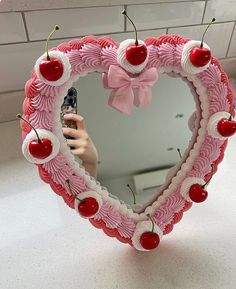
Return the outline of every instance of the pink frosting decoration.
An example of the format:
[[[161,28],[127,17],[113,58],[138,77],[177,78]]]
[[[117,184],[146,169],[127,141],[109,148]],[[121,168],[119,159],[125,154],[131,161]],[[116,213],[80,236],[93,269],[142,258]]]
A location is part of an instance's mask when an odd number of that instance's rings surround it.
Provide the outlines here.
[[[179,212],[183,209],[185,205],[185,201],[183,197],[179,194],[179,188],[176,192],[176,193],[171,194],[167,199],[165,203],[156,210],[153,216],[158,226],[160,226],[160,228],[164,229],[166,225],[172,222],[175,213]]]
[[[85,180],[83,178],[76,175],[73,175],[69,178],[70,188],[69,187],[67,183],[65,185],[68,193],[70,194],[70,189],[71,187],[71,191],[72,189],[73,194],[78,195],[78,194],[87,190],[88,190],[88,186],[85,184]]]
[[[51,160],[48,162],[42,165],[45,170],[51,174],[56,172],[60,170],[60,169],[66,165],[66,160],[64,156],[59,152],[56,157]]]
[[[28,115],[29,115],[35,111],[35,109],[32,105],[29,98],[26,97],[24,100],[23,105],[23,112]]]
[[[117,65],[117,49],[114,47],[109,46],[111,47],[106,47],[101,50],[101,55],[102,67],[104,67],[107,71],[111,65]]]
[[[98,44],[102,46],[103,47],[108,47],[113,46],[117,47],[119,45],[110,37],[104,36],[106,37],[102,37],[98,38]]]
[[[52,118],[49,112],[42,111],[37,110],[31,114],[29,118],[30,123],[36,128],[40,128],[48,130],[52,130]]]
[[[103,204],[102,207],[94,217],[95,220],[100,220],[105,218],[109,212],[109,205],[106,200]]]
[[[210,87],[214,87],[216,84],[221,82],[221,73],[217,66],[214,64],[210,64],[208,68],[202,72],[198,74],[198,76],[201,80],[204,86],[210,88]]]
[[[207,157],[199,156],[196,160],[193,167],[195,171],[198,171],[202,173],[202,176],[204,176],[210,172],[211,170],[211,163],[209,158]]]
[[[60,93],[61,86],[51,86],[38,79],[37,78],[35,85],[37,89],[38,92],[42,95],[48,97],[54,97],[59,95]]]
[[[80,53],[82,60],[88,68],[94,68],[100,66],[101,62],[101,47],[98,45],[92,44],[90,43],[85,45],[80,49]]]
[[[148,61],[147,68],[154,67],[159,68],[161,64],[159,60],[158,49],[158,47],[153,45],[151,45],[147,47],[147,48],[149,52],[149,57]]]
[[[68,165],[64,165],[59,171],[56,171],[51,174],[51,177],[54,182],[58,184],[65,185],[65,183],[67,179],[71,179],[71,177],[73,173],[73,171]]]
[[[72,72],[79,73],[84,72],[86,68],[86,67],[81,57],[80,51],[75,50],[71,50],[71,51],[67,53],[67,55],[69,59],[71,66]]]
[[[174,61],[174,55],[175,47],[172,45],[168,43],[163,43],[165,44],[161,44],[159,48],[158,46],[158,52],[161,64],[161,66],[168,66],[173,65]]]
[[[121,222],[121,216],[119,212],[120,211],[115,210],[112,206],[113,205],[108,204],[108,202],[104,202],[104,203],[100,211],[95,215],[94,219],[98,220],[101,219],[103,220],[108,228],[117,228],[117,224],[120,224]]]
[[[221,149],[219,148],[222,146],[224,142],[224,140],[215,139],[210,136],[208,136],[207,135],[206,140],[203,144],[201,148],[200,155],[200,156],[208,158],[207,157],[213,161],[215,161],[218,157],[220,153]]]
[[[175,46],[174,53],[174,60],[173,62],[175,66],[181,66],[182,51],[183,51],[184,44],[179,44]]]
[[[44,95],[39,94],[37,95],[31,99],[32,106],[40,111],[44,111],[48,112],[52,111],[55,104],[55,98],[51,97],[44,96]]]
[[[129,218],[125,216],[121,215],[121,223],[119,224],[118,225],[117,229],[119,233],[122,237],[129,238],[131,238],[133,235],[135,228],[135,223]]]
[[[25,87],[25,91],[26,97],[31,98],[33,97],[38,93],[36,85],[36,81],[35,78],[31,78],[31,79],[27,81]]]
[[[210,103],[209,108],[210,114],[212,114],[221,111],[229,111],[229,103],[227,99],[227,95],[228,91],[227,87],[224,83],[220,82],[221,83],[216,83],[215,86],[212,86],[207,90]]]

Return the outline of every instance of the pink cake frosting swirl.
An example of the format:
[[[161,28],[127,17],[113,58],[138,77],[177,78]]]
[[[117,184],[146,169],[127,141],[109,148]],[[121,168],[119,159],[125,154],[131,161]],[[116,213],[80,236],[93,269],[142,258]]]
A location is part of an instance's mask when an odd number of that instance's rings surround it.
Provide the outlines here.
[[[100,66],[101,62],[101,47],[97,45],[89,43],[85,45],[81,48],[80,53],[82,60],[85,64],[87,68],[94,68]]]
[[[29,118],[30,123],[36,128],[43,128],[48,130],[52,130],[53,124],[52,126],[53,121],[50,113],[46,111],[43,111],[37,110],[31,114]]]

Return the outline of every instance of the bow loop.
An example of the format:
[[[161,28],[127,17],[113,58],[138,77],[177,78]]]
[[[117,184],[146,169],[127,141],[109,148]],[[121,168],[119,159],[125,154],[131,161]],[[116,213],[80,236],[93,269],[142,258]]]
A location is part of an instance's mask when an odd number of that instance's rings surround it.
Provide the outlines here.
[[[137,77],[131,78],[120,66],[110,65],[108,72],[103,74],[103,80],[104,88],[111,88],[112,90],[108,103],[110,106],[116,109],[121,112],[127,113],[129,114],[131,112],[133,104],[136,106],[140,106],[141,105],[146,106],[150,103],[152,96],[151,88],[157,80],[158,76],[156,68],[151,68],[138,75]]]

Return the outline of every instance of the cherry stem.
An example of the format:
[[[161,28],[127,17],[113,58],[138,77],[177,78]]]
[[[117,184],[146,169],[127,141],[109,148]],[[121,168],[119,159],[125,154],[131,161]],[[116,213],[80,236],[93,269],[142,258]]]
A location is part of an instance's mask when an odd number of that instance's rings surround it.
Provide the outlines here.
[[[125,17],[126,16],[133,26],[135,31],[135,39],[136,37],[135,43],[136,47],[138,44],[137,31],[136,27],[134,23],[131,19],[127,14],[126,10],[123,10],[122,13]]]
[[[35,132],[38,139],[38,143],[41,143],[42,141],[39,136],[38,132],[36,130],[29,121],[28,121],[19,114],[18,115],[17,113],[16,118],[23,120],[25,122],[29,125],[30,125],[30,126]]]
[[[178,147],[177,150],[179,154],[180,159],[182,159],[182,155],[180,149]]]
[[[148,216],[152,223],[152,227],[151,234],[155,233],[154,232],[154,222],[150,215],[148,213],[147,217]]]
[[[84,201],[86,200],[82,200],[77,197],[72,191],[70,184],[70,180],[68,178],[66,181],[67,185],[68,183],[69,190],[71,195],[75,197],[75,199],[76,199],[82,203],[86,202]]]
[[[45,46],[46,55],[48,56],[46,56],[47,60],[51,60],[50,59],[48,51],[48,44],[51,37],[56,30],[59,30],[59,26],[57,25],[56,24],[54,28],[47,38]]]
[[[136,203],[136,197],[134,192],[129,184],[127,184],[127,186],[130,190],[133,196],[133,201],[135,205]]]
[[[214,173],[214,164],[211,165],[212,169],[211,172],[211,176],[210,179],[201,187],[205,188],[206,185],[208,185],[212,178]]]
[[[206,33],[208,29],[213,22],[215,22],[216,19],[214,17],[212,20],[208,25],[206,29],[203,34],[200,46],[201,49],[203,46],[203,40]]]

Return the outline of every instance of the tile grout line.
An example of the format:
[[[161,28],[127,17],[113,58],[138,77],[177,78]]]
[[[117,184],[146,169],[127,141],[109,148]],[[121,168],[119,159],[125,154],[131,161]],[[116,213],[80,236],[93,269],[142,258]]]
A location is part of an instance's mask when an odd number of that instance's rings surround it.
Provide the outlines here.
[[[24,12],[22,13],[29,12],[45,11],[50,10],[60,10],[79,9],[93,8],[106,7],[114,7],[123,6],[121,2],[120,4],[104,5],[86,6],[79,6],[67,7],[61,8],[63,7],[55,8],[46,8],[27,10],[16,10],[4,11],[0,11],[0,15],[2,13],[19,13]],[[193,0],[181,1],[177,1],[177,2],[172,0],[168,1],[168,0],[164,2],[149,2],[128,4],[127,6],[143,5],[160,4],[170,4],[181,3],[198,2],[202,2],[206,0]]]
[[[25,31],[27,40],[27,42],[31,42],[30,41],[29,35],[27,27],[26,20],[24,12],[21,12],[21,14],[23,21]]]
[[[203,24],[204,19],[207,5],[207,0],[205,0],[205,3],[203,12],[201,24]]]
[[[236,22],[235,20],[234,24],[231,35],[229,40],[229,44],[226,51],[226,55],[225,55],[227,58],[228,54],[231,44],[234,33],[236,31],[235,26],[236,28]]]
[[[191,24],[189,25],[174,26],[168,27],[163,27],[153,28],[141,29],[137,30],[138,32],[153,31],[165,29],[168,29],[184,28],[190,27],[203,26],[208,24]],[[46,40],[47,39],[36,39],[38,40],[23,41],[19,42],[5,43],[0,44],[0,47],[3,46],[19,44],[34,43],[42,42]],[[104,36],[112,34],[117,35],[115,34],[120,34],[129,32],[133,32],[133,30],[128,30],[124,31],[111,32],[103,33],[96,33],[92,35],[99,36]],[[78,35],[76,36],[72,36],[56,38],[52,38],[52,41],[65,40],[79,38],[83,37],[85,35]],[[214,23],[214,25],[221,24],[234,23],[236,22],[233,20],[230,21],[226,21],[218,22]]]

